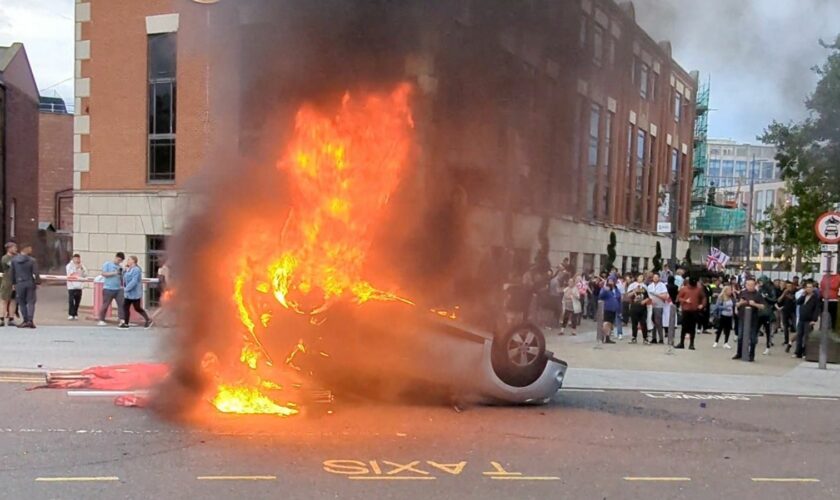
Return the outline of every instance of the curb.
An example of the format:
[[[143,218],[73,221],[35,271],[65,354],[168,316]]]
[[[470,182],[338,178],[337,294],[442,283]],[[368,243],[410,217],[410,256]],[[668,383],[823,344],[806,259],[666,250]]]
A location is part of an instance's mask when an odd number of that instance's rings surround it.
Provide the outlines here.
[[[0,382],[19,382],[42,383],[46,383],[49,371],[42,369],[16,368],[0,368]]]

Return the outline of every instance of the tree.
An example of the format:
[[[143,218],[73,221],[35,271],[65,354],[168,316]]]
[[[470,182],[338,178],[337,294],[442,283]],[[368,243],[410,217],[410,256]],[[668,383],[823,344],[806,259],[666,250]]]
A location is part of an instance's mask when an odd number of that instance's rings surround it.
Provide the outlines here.
[[[655,254],[652,261],[653,265],[652,271],[655,273],[659,273],[662,268],[662,253],[660,241],[656,241]]]
[[[605,272],[609,272],[614,267],[614,263],[617,257],[616,250],[617,242],[615,233],[611,230],[609,238],[609,243],[607,247],[607,259],[603,266]]]
[[[819,78],[815,91],[805,103],[810,116],[799,123],[782,124],[776,121],[771,123],[760,138],[763,142],[775,145],[779,151],[776,157],[780,165],[781,173],[791,199],[783,206],[769,209],[765,220],[756,225],[757,229],[765,233],[765,237],[781,248],[783,260],[789,264],[795,255],[798,260],[809,260],[819,253],[819,242],[814,233],[814,223],[819,215],[840,203],[840,97],[840,35],[833,44],[820,41],[821,45],[830,52],[825,65],[813,68]]]

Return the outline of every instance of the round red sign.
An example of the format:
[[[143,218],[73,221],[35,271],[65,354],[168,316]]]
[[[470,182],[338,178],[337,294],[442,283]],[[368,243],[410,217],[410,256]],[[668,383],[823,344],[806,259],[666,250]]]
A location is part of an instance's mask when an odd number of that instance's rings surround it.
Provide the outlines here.
[[[817,220],[815,224],[815,231],[818,237],[823,243],[830,244],[840,243],[840,212],[833,211],[822,214]]]

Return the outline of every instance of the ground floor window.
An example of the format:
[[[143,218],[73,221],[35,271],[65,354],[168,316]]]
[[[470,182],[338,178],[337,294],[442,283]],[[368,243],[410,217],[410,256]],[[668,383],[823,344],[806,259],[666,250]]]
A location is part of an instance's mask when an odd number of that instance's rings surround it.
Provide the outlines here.
[[[151,278],[157,277],[158,270],[165,261],[165,237],[161,235],[147,235],[146,240],[147,257],[146,270],[146,275]],[[160,303],[160,298],[161,292],[159,288],[150,286],[149,289],[148,302],[149,306],[158,306]]]

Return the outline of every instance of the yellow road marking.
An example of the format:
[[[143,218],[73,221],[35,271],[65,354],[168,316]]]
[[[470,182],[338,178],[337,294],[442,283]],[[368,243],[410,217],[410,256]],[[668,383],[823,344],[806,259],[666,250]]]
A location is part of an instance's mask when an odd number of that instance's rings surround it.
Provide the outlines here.
[[[534,481],[549,481],[560,480],[560,478],[555,476],[492,476],[489,478],[496,480],[511,480]]]
[[[657,482],[655,481],[664,482],[689,481],[692,479],[688,477],[624,477],[623,479],[626,481],[648,481]]]
[[[0,377],[0,382],[21,383],[31,383],[44,382],[45,378],[27,377]]]
[[[197,476],[196,479],[199,480],[275,480],[277,476],[271,475],[265,475],[263,476]]]
[[[434,480],[438,478],[431,476],[348,476],[348,479],[355,480]]]
[[[754,482],[770,482],[791,483],[795,483],[799,482],[804,483],[817,483],[821,480],[814,478],[750,478]]]
[[[120,479],[115,476],[101,476],[99,477],[37,477],[34,481],[41,482],[77,482],[100,481],[117,481]]]

